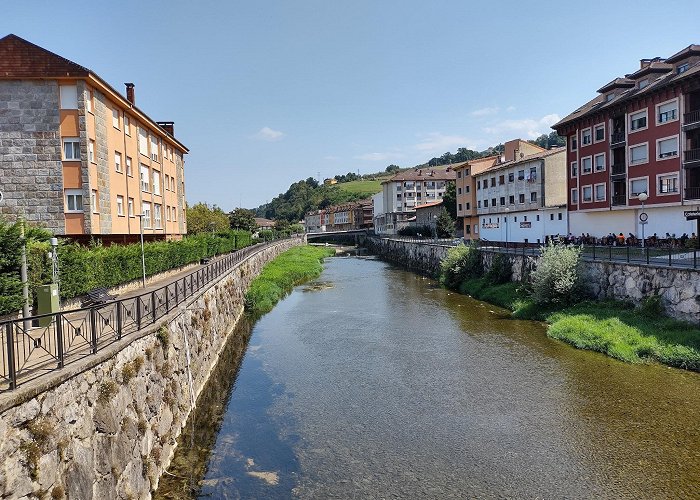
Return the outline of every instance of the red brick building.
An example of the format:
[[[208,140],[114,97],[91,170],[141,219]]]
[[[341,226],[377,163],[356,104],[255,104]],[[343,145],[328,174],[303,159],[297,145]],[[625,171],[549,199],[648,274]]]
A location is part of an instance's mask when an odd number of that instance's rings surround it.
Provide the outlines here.
[[[696,222],[686,220],[683,212],[700,208],[700,45],[692,45],[667,58],[642,59],[636,72],[615,79],[598,90],[598,96],[584,104],[552,127],[567,140],[567,170],[569,227],[573,234],[589,233],[598,237],[609,232],[640,235],[642,231],[639,216],[642,210],[639,195],[644,192],[648,197],[644,209],[648,216],[645,232],[647,237],[655,233],[662,237],[667,233],[679,235],[696,231]]]

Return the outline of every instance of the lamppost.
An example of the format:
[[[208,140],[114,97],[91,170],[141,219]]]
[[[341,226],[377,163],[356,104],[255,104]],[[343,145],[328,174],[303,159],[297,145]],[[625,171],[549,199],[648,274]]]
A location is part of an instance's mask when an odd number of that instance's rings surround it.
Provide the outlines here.
[[[645,202],[648,198],[648,194],[645,192],[643,192],[638,195],[638,198],[641,203],[642,211],[639,216],[640,223],[641,227],[641,235],[642,249],[645,245],[645,226],[647,223],[648,215],[644,211],[644,206]]]
[[[52,249],[50,255],[52,262],[52,283],[56,284],[57,291],[58,295],[59,305],[59,311],[60,309],[60,293],[59,272],[58,249],[58,240],[55,236],[50,239],[50,244]]]
[[[140,221],[140,243],[141,247],[142,267],[142,285],[145,289],[146,285],[146,269],[145,264],[144,241],[144,231],[143,233],[144,226],[143,219],[145,216],[145,214],[137,214],[136,217],[138,217]]]
[[[505,237],[506,251],[508,248],[508,214],[510,210],[508,206],[505,209],[506,215],[504,216],[505,226],[505,233],[506,233]]]

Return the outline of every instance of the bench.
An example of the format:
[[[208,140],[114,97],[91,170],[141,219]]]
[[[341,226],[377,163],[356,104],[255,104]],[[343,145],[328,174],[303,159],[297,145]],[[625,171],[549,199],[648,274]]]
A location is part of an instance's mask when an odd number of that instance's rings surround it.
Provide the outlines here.
[[[97,305],[116,299],[117,295],[112,295],[108,293],[108,287],[101,287],[90,291],[86,295],[86,296],[81,303],[81,307],[87,307],[93,305]]]

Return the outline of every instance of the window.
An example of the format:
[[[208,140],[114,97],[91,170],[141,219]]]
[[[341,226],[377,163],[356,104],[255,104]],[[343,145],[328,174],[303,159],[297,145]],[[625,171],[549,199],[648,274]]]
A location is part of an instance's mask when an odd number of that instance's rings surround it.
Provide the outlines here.
[[[647,193],[648,187],[648,178],[638,178],[630,180],[630,197],[636,197],[642,193]]]
[[[499,185],[501,185],[505,184],[505,177],[504,175],[500,175],[499,178]]]
[[[491,201],[491,206],[494,207],[496,206],[496,198],[492,198]]]
[[[462,178],[462,172],[460,169],[457,173],[457,178]]]
[[[582,174],[588,174],[592,172],[592,160],[590,156],[585,158],[584,157],[581,161],[582,169]]]
[[[571,191],[571,204],[574,205],[578,204],[578,189],[576,188],[572,188]]]
[[[88,94],[87,99],[85,103],[86,111],[92,114],[93,112],[93,99],[94,99],[92,90],[88,90]]]
[[[514,182],[514,173],[512,172],[511,171],[508,175],[508,182]]]
[[[78,102],[77,85],[62,85],[59,87],[60,91],[60,109],[78,109]]]
[[[146,165],[141,165],[140,170],[140,176],[141,190],[145,192],[150,192],[150,179],[149,181],[150,175],[149,169]]]
[[[95,141],[93,140],[89,140],[88,147],[88,153],[89,161],[93,163],[95,163],[95,156],[94,152],[95,148]]]
[[[160,184],[160,172],[156,170],[153,170],[153,193],[157,195],[161,195]]]
[[[577,149],[577,142],[576,135],[572,135],[569,139],[570,145],[570,150],[572,151],[576,151]]]
[[[658,177],[659,186],[658,187],[658,194],[671,194],[678,193],[678,174],[673,174],[671,175],[663,175]]]
[[[121,159],[122,161],[122,156],[120,152],[115,152],[114,157],[115,166],[115,170],[118,172],[122,172],[122,164]]]
[[[124,216],[124,200],[123,196],[119,195],[117,195],[116,199],[117,211],[117,215],[120,216]]]
[[[151,134],[150,142],[151,140],[151,145],[150,156],[153,161],[159,161],[159,141],[157,137],[152,135]]]
[[[530,202],[536,202],[537,200],[537,192],[531,192]]]
[[[519,194],[519,203],[521,204],[525,203],[525,195],[523,194]]]
[[[518,180],[524,180],[525,176],[525,174],[524,170],[519,170],[518,173]]]
[[[465,187],[465,193],[470,193],[470,186],[468,185],[466,186]],[[173,182],[173,186],[174,188],[174,184]]]
[[[514,195],[510,195],[509,198],[509,204],[512,205],[515,203],[514,199],[515,201]]]
[[[157,228],[162,228],[162,205],[158,204],[154,204],[153,209],[154,207],[154,213],[153,211],[154,219],[154,227]]]
[[[113,127],[119,130],[120,126],[120,113],[118,109],[114,108],[112,109],[113,121]]]
[[[594,142],[600,142],[604,140],[605,138],[605,127],[604,123],[599,125],[594,126]]]
[[[606,197],[606,185],[604,184],[596,184],[595,187],[595,201],[597,202],[601,201],[605,201]]]
[[[589,184],[589,186],[584,186],[582,189],[582,201],[588,203],[592,202],[592,188]],[[553,213],[551,219],[553,220]]]
[[[578,173],[578,162],[576,161],[573,162],[572,161],[570,165],[571,169],[571,177],[573,178],[577,177]]]
[[[604,153],[595,155],[594,159],[595,169],[596,172],[604,171],[606,169],[605,154]]]
[[[462,211],[462,204],[460,204],[462,203],[458,204],[458,211]]]
[[[490,180],[490,185],[491,187],[495,187],[496,183],[496,178],[494,177],[493,176]]]
[[[462,194],[462,189],[463,188],[459,187],[457,189],[457,194],[460,195]],[[167,175],[166,178],[166,187],[168,183],[169,182],[167,178]],[[166,188],[167,190],[167,187]]]
[[[640,81],[639,80],[638,87],[640,89],[642,89],[648,86],[649,84],[649,79],[644,79]]]
[[[134,217],[134,199],[132,198],[128,198],[128,214],[130,217]]]
[[[643,110],[632,114],[629,116],[630,124],[630,132],[645,129],[647,128],[647,111]]]
[[[80,144],[78,138],[63,138],[63,152],[64,160],[80,160]]]
[[[560,211],[558,214],[558,220],[562,220],[563,216],[562,218],[562,214]]]
[[[582,146],[589,145],[592,143],[592,137],[591,128],[586,128],[588,129],[584,129],[581,133],[581,138]]]
[[[82,190],[76,189],[68,189],[65,191],[66,201],[66,213],[74,212],[83,212],[83,197]]]
[[[676,70],[678,75],[679,74],[684,73],[689,67],[689,63],[685,63],[680,65],[679,65]]]
[[[500,197],[500,206],[505,206],[505,197]]]
[[[614,100],[615,95],[614,93],[610,93],[606,95],[606,102],[610,102],[613,98]]]
[[[479,199],[477,206],[479,208],[481,208],[482,203]]]
[[[126,156],[126,172],[128,176],[133,176],[132,167],[132,161],[131,157]]]
[[[130,123],[130,119],[125,113],[124,115],[124,126],[125,134],[129,136],[131,136]]]
[[[99,213],[98,200],[98,191],[93,189],[91,192],[91,205],[93,213]]]
[[[678,100],[673,100],[673,101],[659,105],[657,107],[657,124],[660,124],[676,120],[678,116]]]
[[[138,147],[139,153],[143,155],[148,156],[148,134],[146,130],[142,128],[139,128],[139,134]]]
[[[477,190],[480,190],[481,188],[481,182],[479,179],[477,182]]]
[[[678,156],[678,136],[665,139],[661,139],[657,141],[657,154],[659,159],[664,159]]]
[[[550,220],[553,221],[554,219],[554,214],[550,214]]]
[[[488,208],[489,205],[487,204],[489,203],[487,198],[483,201],[484,205],[483,204],[484,208]]]
[[[465,210],[470,210],[470,202],[467,202],[465,208]]]
[[[630,147],[630,164],[633,165],[642,163],[646,163],[648,160],[648,146],[646,143],[635,146]]]
[[[145,228],[150,228],[151,226],[151,204],[147,202],[143,202],[142,204],[143,226]]]

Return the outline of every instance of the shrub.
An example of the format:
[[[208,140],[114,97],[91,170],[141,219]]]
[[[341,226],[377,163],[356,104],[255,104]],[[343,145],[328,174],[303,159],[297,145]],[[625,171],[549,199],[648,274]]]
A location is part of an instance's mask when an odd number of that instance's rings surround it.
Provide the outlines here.
[[[641,303],[639,309],[640,314],[649,318],[657,318],[665,314],[665,309],[661,300],[661,295],[655,295],[644,298]]]
[[[507,283],[511,281],[512,273],[512,264],[510,259],[507,254],[498,253],[493,255],[493,257],[491,265],[485,276],[487,282],[495,285]]]
[[[461,244],[450,249],[446,257],[441,264],[440,281],[444,286],[455,290],[459,288],[461,283],[470,278],[479,278],[483,273],[483,269],[481,257],[481,252],[475,244],[466,245]]]
[[[576,299],[580,299],[584,290],[582,277],[581,260],[581,247],[570,245],[555,245],[551,244],[542,247],[536,270],[532,272],[532,299],[539,304],[559,304],[564,305],[573,303]]]

